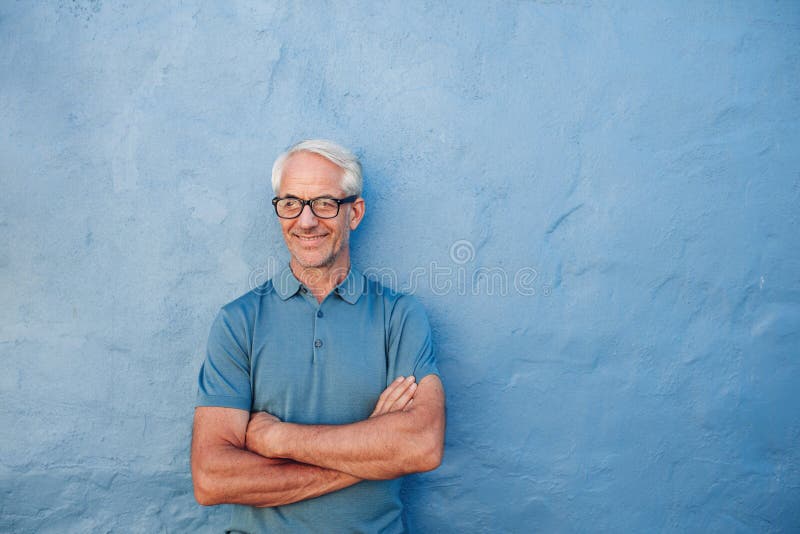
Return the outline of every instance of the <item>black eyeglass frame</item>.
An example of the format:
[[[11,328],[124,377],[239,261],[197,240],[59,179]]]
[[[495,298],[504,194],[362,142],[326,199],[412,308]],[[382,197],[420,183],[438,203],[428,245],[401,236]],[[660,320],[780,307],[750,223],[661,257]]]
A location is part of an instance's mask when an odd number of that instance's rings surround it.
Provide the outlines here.
[[[300,217],[306,205],[308,205],[315,217],[322,219],[332,219],[337,217],[340,211],[341,205],[342,204],[355,202],[359,197],[359,195],[353,195],[340,199],[324,196],[306,200],[292,196],[282,197],[274,197],[272,201],[276,214],[279,218],[286,219],[294,219]],[[296,200],[301,203],[301,208],[297,215],[293,217],[284,217],[279,214],[277,205],[279,201],[288,199]],[[314,210],[312,203],[318,200],[328,200],[335,201],[337,205],[337,209],[336,214],[329,217],[319,216]]]

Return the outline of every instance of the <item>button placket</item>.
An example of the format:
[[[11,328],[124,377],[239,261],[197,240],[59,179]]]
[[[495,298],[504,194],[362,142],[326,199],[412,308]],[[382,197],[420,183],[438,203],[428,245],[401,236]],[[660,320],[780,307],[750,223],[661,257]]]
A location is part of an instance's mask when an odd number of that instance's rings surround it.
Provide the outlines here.
[[[324,315],[321,309],[317,308],[313,316],[313,330],[314,360],[317,360],[320,356],[319,352],[324,346],[324,342],[320,332],[319,321]]]

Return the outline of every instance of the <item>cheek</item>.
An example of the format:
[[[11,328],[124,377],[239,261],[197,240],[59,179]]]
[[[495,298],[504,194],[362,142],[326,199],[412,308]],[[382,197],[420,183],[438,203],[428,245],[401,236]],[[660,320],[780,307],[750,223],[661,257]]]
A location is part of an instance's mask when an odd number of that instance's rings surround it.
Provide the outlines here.
[[[281,228],[282,232],[284,235],[288,235],[288,234],[291,229],[292,225],[291,223],[283,222],[283,219],[280,224],[281,224]]]

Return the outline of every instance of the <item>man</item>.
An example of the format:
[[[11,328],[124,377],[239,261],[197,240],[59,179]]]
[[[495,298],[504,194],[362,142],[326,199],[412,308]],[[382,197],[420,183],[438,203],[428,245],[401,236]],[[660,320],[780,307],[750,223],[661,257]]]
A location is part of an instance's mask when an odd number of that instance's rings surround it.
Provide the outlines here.
[[[361,275],[350,263],[349,234],[358,227],[365,214],[360,163],[349,151],[329,141],[312,140],[298,143],[277,159],[272,172],[273,203],[291,259],[287,268],[265,284],[222,307],[211,329],[206,359],[200,372],[197,406],[195,411],[191,466],[196,499],[202,505],[235,504],[229,532],[403,532],[400,476],[437,468],[442,458],[445,422],[444,393],[436,365],[429,325],[423,309],[412,297],[394,292]]]

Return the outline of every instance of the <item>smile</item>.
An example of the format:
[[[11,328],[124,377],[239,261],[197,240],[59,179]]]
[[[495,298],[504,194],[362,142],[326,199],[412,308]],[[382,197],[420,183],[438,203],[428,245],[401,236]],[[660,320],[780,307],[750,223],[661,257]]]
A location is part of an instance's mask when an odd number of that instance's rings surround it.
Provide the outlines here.
[[[311,242],[315,242],[320,240],[327,236],[324,233],[323,235],[308,236],[304,236],[296,235],[294,236],[302,241]]]

